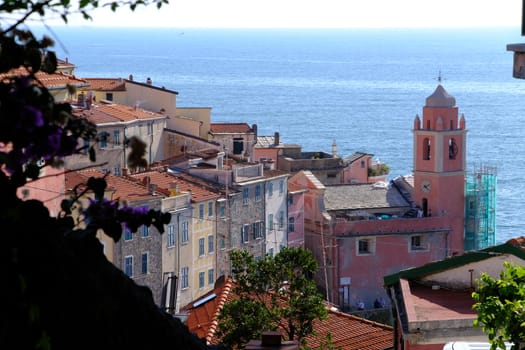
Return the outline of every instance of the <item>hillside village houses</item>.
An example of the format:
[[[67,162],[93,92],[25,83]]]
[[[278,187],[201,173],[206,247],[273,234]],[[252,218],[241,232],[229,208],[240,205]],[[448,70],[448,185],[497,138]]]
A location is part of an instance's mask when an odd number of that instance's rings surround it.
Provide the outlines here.
[[[108,198],[121,200],[122,204],[160,208],[173,214],[164,236],[142,227],[137,233],[123,232],[123,238],[115,244],[102,239],[107,257],[138,283],[149,286],[157,303],[173,313],[214,289],[216,280],[230,277],[229,250],[246,249],[256,257],[277,253],[284,246],[305,247],[312,251],[320,266],[318,274],[314,277],[327,300],[344,311],[354,311],[359,300],[369,310],[376,299],[383,299],[387,306],[394,305],[384,287],[383,277],[406,269],[464,254],[465,237],[466,125],[464,116],[459,116],[455,100],[440,84],[426,100],[421,117],[417,116],[412,123],[414,138],[414,174],[387,181],[387,166],[374,160],[372,154],[357,152],[344,159],[338,155],[336,141],[332,145],[332,153],[302,151],[301,146],[282,143],[279,133],[269,136],[258,135],[257,126],[244,123],[211,123],[211,108],[177,107],[176,101],[177,92],[154,86],[150,78],[143,83],[130,79],[75,78],[73,69],[49,75],[41,80],[47,87],[55,76],[70,82],[78,88],[76,94],[57,92],[57,98],[72,103],[75,114],[98,125],[98,144],[78,146],[96,146],[97,162],[93,165],[75,155],[66,160],[67,174],[46,179],[45,189],[39,179],[22,189],[24,198],[34,198],[50,191],[59,199],[70,196],[73,189],[93,174],[108,174]],[[134,135],[147,144],[148,169],[128,169],[126,140]],[[54,205],[57,213],[56,201],[49,200],[45,204]]]

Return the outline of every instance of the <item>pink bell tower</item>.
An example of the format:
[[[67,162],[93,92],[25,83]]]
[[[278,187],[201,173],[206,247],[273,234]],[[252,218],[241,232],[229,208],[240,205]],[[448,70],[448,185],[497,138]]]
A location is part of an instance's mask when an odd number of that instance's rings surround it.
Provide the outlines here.
[[[458,118],[458,109],[455,98],[447,93],[440,83],[433,94],[426,98],[426,104],[423,108],[423,116],[422,121],[418,115],[414,121],[414,160],[414,201],[420,206],[425,217],[439,217],[443,219],[444,224],[450,228],[448,243],[448,255],[463,253],[464,247],[464,232],[466,164],[466,128],[464,115]]]

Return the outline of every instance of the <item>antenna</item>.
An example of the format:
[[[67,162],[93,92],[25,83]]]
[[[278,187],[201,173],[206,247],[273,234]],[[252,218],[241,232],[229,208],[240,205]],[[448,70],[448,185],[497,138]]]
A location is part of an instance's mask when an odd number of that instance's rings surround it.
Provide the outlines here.
[[[442,77],[441,70],[439,70],[438,76],[439,77],[435,78],[438,82],[440,85],[444,79]]]

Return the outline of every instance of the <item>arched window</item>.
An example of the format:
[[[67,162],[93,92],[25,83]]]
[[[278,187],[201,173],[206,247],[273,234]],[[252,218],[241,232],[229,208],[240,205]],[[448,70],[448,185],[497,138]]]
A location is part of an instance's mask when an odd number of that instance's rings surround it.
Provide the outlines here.
[[[458,148],[456,142],[454,138],[450,138],[449,141],[449,159],[451,160],[456,159],[457,154],[458,152]]]
[[[423,141],[423,160],[430,160],[431,158],[431,142],[429,138],[425,138]]]
[[[427,198],[423,198],[422,201],[422,205],[423,217],[428,217],[430,213],[430,211],[428,207],[428,202]]]

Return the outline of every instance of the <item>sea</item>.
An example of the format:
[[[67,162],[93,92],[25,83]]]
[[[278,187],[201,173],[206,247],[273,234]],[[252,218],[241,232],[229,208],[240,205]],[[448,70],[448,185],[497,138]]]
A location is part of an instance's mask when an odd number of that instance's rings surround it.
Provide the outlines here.
[[[183,28],[103,28],[63,26],[37,29],[54,39],[57,55],[75,64],[77,77],[133,78],[144,82],[151,77],[153,84],[178,92],[177,107],[211,107],[211,122],[242,122],[258,125],[259,135],[272,135],[278,131],[284,144],[301,144],[303,151],[330,151],[335,140],[339,156],[346,157],[357,151],[367,152],[390,166],[390,178],[411,174],[413,167],[413,122],[439,83],[456,99],[460,114],[464,114],[467,128],[467,156],[468,172],[487,167],[497,168],[497,191],[496,238],[497,244],[525,233],[525,180],[525,80],[512,78],[513,53],[505,49],[507,44],[524,42],[520,28],[392,29],[209,29]]]

